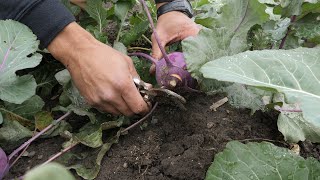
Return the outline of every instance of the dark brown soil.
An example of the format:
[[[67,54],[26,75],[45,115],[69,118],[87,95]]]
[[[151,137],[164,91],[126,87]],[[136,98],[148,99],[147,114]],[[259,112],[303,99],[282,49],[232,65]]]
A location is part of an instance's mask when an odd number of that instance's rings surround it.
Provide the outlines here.
[[[183,111],[170,106],[160,106],[152,117],[148,122],[148,126],[142,130],[138,127],[130,131],[128,135],[122,136],[119,143],[113,146],[106,157],[103,159],[101,171],[96,179],[101,180],[134,180],[138,179],[153,180],[193,180],[204,179],[207,170],[212,161],[215,154],[223,150],[227,142],[234,140],[252,141],[271,140],[277,145],[284,146],[283,136],[277,131],[276,118],[261,112],[257,112],[253,115],[250,115],[250,110],[233,109],[228,103],[224,105],[215,112],[209,109],[211,104],[223,98],[221,95],[211,96],[198,95],[190,98],[187,105],[187,111]],[[21,175],[28,169],[46,160],[49,156],[58,152],[61,146],[62,139],[57,138],[48,140],[42,140],[33,144],[29,151],[37,151],[36,155],[32,157],[23,157],[11,171],[10,177]],[[312,156],[319,159],[320,146],[306,142],[300,144],[303,156]]]

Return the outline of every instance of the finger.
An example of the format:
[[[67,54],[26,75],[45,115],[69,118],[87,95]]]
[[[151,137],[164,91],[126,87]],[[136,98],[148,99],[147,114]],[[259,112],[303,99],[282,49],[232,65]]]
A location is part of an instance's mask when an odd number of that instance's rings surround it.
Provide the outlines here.
[[[133,60],[129,57],[128,56],[125,58],[127,62],[129,67],[129,71],[133,78],[134,77],[140,78],[139,74],[137,72],[133,63]]]
[[[132,111],[136,114],[144,114],[148,112],[149,112],[149,108],[147,104],[143,99],[141,95],[137,89],[133,81],[131,81],[133,82],[128,84],[126,89],[122,92],[122,97],[131,110]]]
[[[199,33],[200,29],[200,27],[198,26],[194,26],[196,27],[186,29],[183,33],[180,33],[177,40],[182,40],[190,36],[195,36]]]
[[[114,107],[122,114],[126,116],[131,116],[135,114],[127,105],[123,98],[122,97],[120,98],[116,101],[111,104],[113,104],[113,108]]]
[[[162,58],[162,56],[163,56],[161,51],[156,40],[155,36],[153,34],[151,38],[152,42],[152,56],[156,59],[158,60]],[[160,43],[164,48],[166,45],[167,41],[165,41],[160,38]]]
[[[97,109],[103,112],[107,112],[117,116],[117,115],[121,115],[121,112],[119,111],[114,107],[108,104],[100,104],[100,106],[96,107]]]

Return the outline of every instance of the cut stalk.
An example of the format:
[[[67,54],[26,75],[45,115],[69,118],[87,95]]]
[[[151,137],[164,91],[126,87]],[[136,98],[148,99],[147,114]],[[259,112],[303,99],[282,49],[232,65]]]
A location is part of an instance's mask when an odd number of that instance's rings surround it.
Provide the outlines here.
[[[153,32],[158,45],[163,55],[163,57],[165,60],[167,64],[167,65],[172,66],[172,64],[169,59],[167,54],[164,48],[161,44],[160,39],[157,33],[156,29],[154,25],[154,23],[149,10],[146,4],[145,0],[140,0],[140,1],[142,4],[146,13],[151,26]]]

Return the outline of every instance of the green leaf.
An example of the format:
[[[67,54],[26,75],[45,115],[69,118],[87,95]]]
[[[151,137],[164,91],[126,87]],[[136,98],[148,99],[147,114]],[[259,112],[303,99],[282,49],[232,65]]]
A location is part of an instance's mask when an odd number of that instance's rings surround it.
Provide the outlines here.
[[[312,13],[305,16],[305,17],[301,19],[297,22],[293,24],[293,30],[295,30],[295,35],[300,38],[303,39],[310,41],[311,41],[315,38],[317,38],[320,43],[320,18],[319,20],[320,14],[314,14]]]
[[[265,110],[265,105],[263,102],[263,97],[266,96],[270,96],[273,94],[272,93],[257,88],[251,87],[247,87],[244,85],[239,84],[235,83],[235,84],[223,88],[223,91],[227,93],[228,95],[229,103],[233,106],[237,108],[246,108],[251,109],[253,113],[258,110]]]
[[[38,67],[30,73],[34,76],[37,84],[37,90],[36,92],[39,96],[44,97],[53,96],[51,95],[56,93],[51,91],[53,90],[53,89],[58,83],[55,78],[54,75],[59,71],[62,69],[64,69],[64,67],[60,62],[51,60],[44,59],[40,66]]]
[[[5,109],[4,108],[0,108],[0,112],[2,112],[2,115],[3,113],[5,119],[9,121],[16,121],[18,122],[25,127],[28,127],[29,129],[33,129],[34,126],[33,121],[32,121],[21,116]]]
[[[64,86],[68,84],[71,80],[71,76],[68,70],[67,69],[63,69],[65,70],[62,70],[56,73],[55,76],[56,80],[58,81],[60,85]]]
[[[117,41],[115,41],[113,47],[115,49],[124,54],[127,54],[127,50],[126,46],[122,43]]]
[[[16,146],[25,138],[31,137],[33,133],[28,129],[21,125],[19,122],[15,121],[8,120],[7,118],[4,118],[4,123],[3,123],[1,128],[0,129],[0,146],[4,148],[4,147],[10,149],[14,148]]]
[[[38,166],[30,170],[24,177],[25,180],[63,180],[75,180],[75,179],[71,173],[63,166],[57,163],[49,163],[49,164]]]
[[[132,1],[128,0],[126,1],[119,1],[115,4],[115,8],[114,12],[116,16],[121,22],[124,22],[125,19],[130,9],[131,9],[134,4],[133,5]]]
[[[275,89],[280,92],[284,93],[289,104],[298,103],[303,112],[303,116],[307,122],[317,127],[320,127],[320,79],[320,50],[317,48],[300,48],[292,50],[270,50],[247,52],[232,56],[219,58],[206,64],[200,70],[206,78],[215,79],[222,81],[226,81],[255,86],[266,87]]]
[[[314,125],[303,118],[303,114],[298,112],[281,112],[278,118],[278,123],[277,121],[279,131],[282,133],[286,141],[296,143],[300,141],[304,141],[307,139],[313,142],[320,142],[320,127],[318,126],[314,126]]]
[[[278,147],[266,142],[258,143],[253,143],[243,144],[237,141],[233,141],[228,143],[225,150],[215,156],[214,161],[207,172],[206,180],[214,180],[218,179],[225,180],[240,180],[244,179],[257,180],[261,179],[268,180],[298,179],[317,179],[320,175],[320,163],[313,158],[309,158],[305,159],[295,154],[287,149]]]
[[[89,106],[86,102],[83,96],[82,97],[79,91],[72,82],[71,80],[71,76],[68,70],[66,69],[64,69],[56,74],[55,77],[59,83],[60,84],[63,86],[64,95],[68,97],[72,103],[72,107],[70,108],[82,109],[85,111],[86,111],[90,108]]]
[[[101,33],[107,24],[107,20],[108,14],[107,10],[104,8],[104,4],[102,0],[88,0],[86,8],[85,8],[87,12],[90,16],[91,17],[98,23],[98,29],[100,33]]]
[[[281,7],[283,8],[282,11],[282,16],[286,17],[290,17],[294,15],[300,15],[302,11],[302,5],[304,1],[305,0],[281,0]]]
[[[251,27],[257,24],[261,25],[269,19],[268,13],[265,13],[266,5],[258,2],[258,0],[221,0],[224,5],[221,9],[221,13],[212,21],[212,30],[206,29],[201,30],[198,36],[189,38],[183,42],[183,49],[187,63],[188,69],[195,77],[200,77],[199,70],[202,65],[208,62],[223,56],[236,54],[248,49],[247,36]]]
[[[296,104],[287,104],[284,95],[281,93],[276,93],[273,97],[273,103],[281,104],[279,106],[275,106],[276,111],[277,110],[281,112],[278,118],[278,127],[279,131],[283,134],[285,140],[287,141],[296,143],[300,141],[304,141],[307,139],[311,140],[313,142],[319,142],[320,138],[320,127],[315,126],[310,123],[303,118],[303,114],[300,112],[296,112],[300,110],[300,107]]]
[[[75,169],[77,174],[83,178],[86,179],[95,179],[97,176],[100,170],[101,166],[101,162],[106,153],[107,152],[108,152],[111,147],[114,143],[117,143],[120,135],[119,131],[116,135],[108,139],[107,142],[102,145],[101,148],[94,149],[90,149],[89,155],[84,159],[82,160],[86,162],[87,163],[78,163],[75,165],[70,166],[70,168]]]
[[[144,33],[148,30],[149,26],[147,25],[149,25],[148,21],[142,21],[138,23],[136,23],[132,26],[128,32],[123,33],[123,35],[120,39],[120,40],[125,46],[129,46],[132,43],[140,38],[143,34]]]
[[[5,108],[6,110],[30,120],[32,120],[35,114],[41,111],[45,104],[44,102],[39,96],[35,95],[21,104],[5,103]]]
[[[80,7],[72,4],[71,5],[70,0],[61,0],[61,1],[68,9],[74,16],[77,16],[81,11]]]
[[[54,120],[50,112],[43,111],[38,113],[35,116],[35,124],[36,130],[37,128],[40,132],[42,130],[51,124]]]
[[[78,133],[73,134],[71,139],[64,145],[64,147],[68,147],[71,144],[81,143],[85,145],[90,147],[95,148],[99,147],[103,145],[102,138],[102,129],[100,125],[94,124],[93,124],[89,122],[80,129]]]
[[[1,20],[0,23],[0,99],[9,102],[19,104],[23,102],[35,94],[36,87],[36,83],[34,78],[30,75],[25,75],[20,77],[15,74],[16,71],[24,69],[31,68],[37,66],[40,62],[42,57],[39,53],[35,53],[38,48],[39,42],[36,37],[31,31],[28,27],[18,22],[10,20]]]

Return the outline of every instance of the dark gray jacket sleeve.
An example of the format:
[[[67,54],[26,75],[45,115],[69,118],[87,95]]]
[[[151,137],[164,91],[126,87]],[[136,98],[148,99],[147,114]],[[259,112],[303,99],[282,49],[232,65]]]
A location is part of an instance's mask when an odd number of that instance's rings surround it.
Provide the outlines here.
[[[47,47],[50,43],[64,27],[76,20],[73,16],[63,4],[58,0],[0,0],[0,20],[11,19],[18,21],[28,26],[37,36],[40,41],[40,48],[42,49]]]

